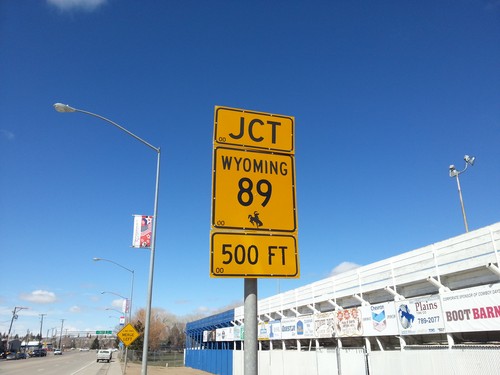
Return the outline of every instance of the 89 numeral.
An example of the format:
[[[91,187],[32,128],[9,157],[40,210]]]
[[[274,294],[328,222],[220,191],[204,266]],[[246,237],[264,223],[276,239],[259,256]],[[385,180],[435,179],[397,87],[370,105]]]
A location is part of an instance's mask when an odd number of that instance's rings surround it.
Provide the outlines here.
[[[238,202],[243,206],[248,206],[252,204],[254,199],[253,191],[253,183],[251,179],[244,177],[239,180],[238,185],[239,189],[238,196]],[[264,198],[263,202],[261,204],[264,208],[268,203],[272,194],[272,185],[268,180],[262,179],[257,182],[256,187],[257,193]]]

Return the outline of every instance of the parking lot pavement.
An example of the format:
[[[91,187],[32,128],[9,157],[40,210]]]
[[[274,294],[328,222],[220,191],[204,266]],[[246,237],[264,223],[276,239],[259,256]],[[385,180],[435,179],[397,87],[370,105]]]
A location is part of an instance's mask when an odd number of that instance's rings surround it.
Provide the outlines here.
[[[211,375],[211,373],[205,372],[200,370],[194,369],[187,367],[173,367],[153,366],[149,365],[148,368],[148,375]],[[122,364],[118,359],[113,360],[109,369],[106,375],[122,375],[123,362]],[[141,375],[141,364],[132,363],[128,363],[127,368],[126,375]]]

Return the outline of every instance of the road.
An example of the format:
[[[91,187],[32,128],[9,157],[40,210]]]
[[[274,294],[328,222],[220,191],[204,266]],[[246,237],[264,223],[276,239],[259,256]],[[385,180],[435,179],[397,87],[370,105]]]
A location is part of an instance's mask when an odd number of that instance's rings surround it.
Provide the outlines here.
[[[67,351],[59,356],[54,356],[51,352],[45,357],[35,357],[22,360],[0,360],[0,375],[24,375],[28,374],[47,375],[105,375],[110,367],[109,363],[96,363],[96,351],[83,352],[77,351]],[[117,360],[114,352],[114,357],[112,361]]]

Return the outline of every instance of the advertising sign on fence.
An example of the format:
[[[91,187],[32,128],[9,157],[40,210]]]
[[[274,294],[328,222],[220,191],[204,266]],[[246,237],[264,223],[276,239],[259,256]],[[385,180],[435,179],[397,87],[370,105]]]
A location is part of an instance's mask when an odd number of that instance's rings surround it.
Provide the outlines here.
[[[336,334],[338,337],[361,336],[363,332],[363,328],[362,323],[360,310],[357,308],[350,308],[352,309],[337,310],[335,317],[335,324]]]
[[[269,338],[272,340],[280,340],[282,339],[281,330],[281,321],[279,320],[274,320],[269,322]]]
[[[451,332],[486,331],[500,330],[500,284],[491,284],[478,287],[449,292],[443,296],[442,301],[446,331]]]
[[[421,334],[440,333],[444,332],[444,322],[439,294],[431,296],[406,300],[395,302],[399,322],[400,332],[403,335]]]
[[[314,316],[312,315],[305,315],[307,316],[302,316],[297,318],[297,338],[314,338],[315,334],[314,329],[315,331]]]
[[[296,329],[296,325],[297,321],[296,318],[283,318],[281,321],[281,333],[282,339],[295,339],[297,335]]]
[[[259,322],[258,327],[258,340],[268,340],[270,339],[269,334],[269,323],[267,322]]]
[[[226,328],[222,328],[216,329],[216,341],[234,341],[234,327],[224,327]]]
[[[363,336],[372,336],[395,335],[399,335],[398,322],[394,302],[387,302],[389,303],[384,303],[367,306],[362,306],[360,307],[362,318],[363,332]]]
[[[326,313],[315,314],[315,338],[330,338],[335,336],[335,312],[324,312]]]

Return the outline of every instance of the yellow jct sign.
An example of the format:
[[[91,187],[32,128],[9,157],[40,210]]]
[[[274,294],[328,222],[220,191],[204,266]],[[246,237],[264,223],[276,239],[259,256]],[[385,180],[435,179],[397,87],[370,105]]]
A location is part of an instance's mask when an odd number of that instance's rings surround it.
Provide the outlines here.
[[[210,277],[277,278],[299,278],[299,267],[297,243],[297,222],[295,180],[294,117],[223,107],[215,107],[213,163],[212,208],[212,221],[210,259]]]
[[[272,277],[295,278],[299,278],[299,267],[297,245],[295,236],[280,234],[271,236],[263,234],[245,233],[225,233],[213,232],[211,236],[211,250],[210,265],[212,277],[234,277],[257,278]]]
[[[117,335],[118,337],[122,342],[125,346],[128,346],[134,342],[139,336],[140,335],[138,331],[129,323],[120,330]]]
[[[212,226],[219,229],[238,229],[247,230],[296,232],[297,226],[295,195],[294,157],[290,155],[266,153],[262,152],[218,147],[214,151]]]
[[[225,107],[215,107],[215,119],[214,144],[230,146],[247,147],[262,149],[270,151],[280,151],[288,153],[294,153],[294,118],[292,117]]]

